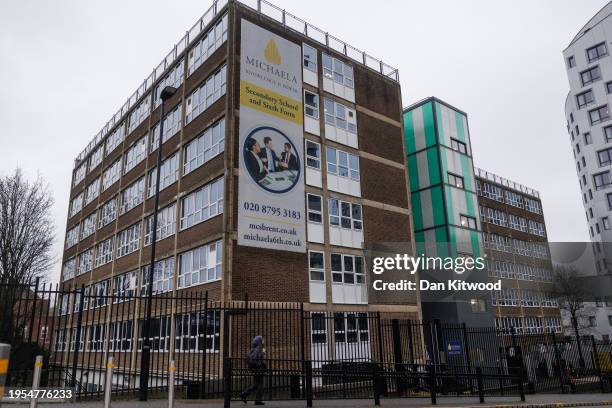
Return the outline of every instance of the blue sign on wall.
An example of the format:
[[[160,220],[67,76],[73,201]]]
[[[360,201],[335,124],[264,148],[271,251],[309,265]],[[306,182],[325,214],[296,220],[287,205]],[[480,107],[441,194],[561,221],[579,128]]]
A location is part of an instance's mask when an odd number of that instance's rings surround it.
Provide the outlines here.
[[[448,340],[447,345],[447,355],[452,356],[461,355],[462,353],[462,346],[460,341],[456,340]]]

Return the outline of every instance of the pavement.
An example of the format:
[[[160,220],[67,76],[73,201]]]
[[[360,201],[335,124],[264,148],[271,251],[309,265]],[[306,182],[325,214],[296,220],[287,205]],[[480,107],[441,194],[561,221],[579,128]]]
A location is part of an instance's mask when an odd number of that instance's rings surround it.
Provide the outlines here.
[[[522,402],[516,397],[486,397],[485,403],[479,404],[478,398],[466,397],[438,397],[437,405],[431,405],[430,398],[403,398],[381,399],[381,408],[423,407],[454,408],[459,407],[468,408],[511,408],[515,407],[530,408],[551,408],[596,406],[601,407],[612,407],[612,393],[608,394],[595,393],[597,394],[539,394],[526,396],[526,402]],[[365,400],[340,399],[336,400],[313,400],[313,408],[375,408],[374,403],[372,399]],[[154,399],[146,402],[142,402],[135,400],[118,400],[112,402],[111,408],[168,408],[168,401],[164,399]],[[197,407],[210,408],[223,408],[223,400],[176,400],[173,408],[193,408]],[[41,403],[37,405],[42,408],[103,408],[103,401],[81,401],[72,403]],[[306,401],[267,401],[265,407],[270,408],[306,408]],[[235,408],[248,408],[255,407],[251,401],[247,406],[239,401],[232,401],[231,406]],[[29,406],[29,404],[5,404],[4,407],[22,407]]]

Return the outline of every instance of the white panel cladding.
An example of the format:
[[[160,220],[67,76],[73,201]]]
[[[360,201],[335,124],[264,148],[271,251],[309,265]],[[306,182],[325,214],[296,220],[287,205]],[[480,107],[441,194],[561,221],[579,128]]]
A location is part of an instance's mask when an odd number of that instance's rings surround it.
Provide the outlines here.
[[[348,247],[357,248],[361,248],[364,240],[363,234],[363,230],[352,230],[338,227],[330,225],[329,231],[330,235],[330,244],[332,245]]]
[[[324,243],[324,228],[322,223],[318,223],[308,222],[307,225],[307,237],[309,242]]]
[[[304,117],[304,131],[315,135],[320,136],[320,125],[319,120],[313,118],[306,115]],[[326,129],[326,133],[327,135],[327,131]]]
[[[326,139],[332,140],[338,143],[353,147],[354,148],[358,148],[358,138],[357,134],[348,131],[325,123],[325,135]]]
[[[306,167],[306,184],[317,187],[322,188],[322,174],[320,170],[309,167]]]
[[[323,76],[323,88],[324,90],[333,94],[339,97],[354,103],[355,101],[355,93],[354,89],[338,83],[329,78]]]
[[[306,83],[315,87],[318,87],[318,78],[317,73],[305,68],[303,68],[303,81]]]
[[[311,303],[326,303],[326,286],[325,282],[320,282],[310,281],[309,286],[309,299]]]
[[[353,196],[361,197],[360,181],[358,181],[343,177],[341,177],[328,173],[327,178],[328,189],[337,192]]]
[[[367,288],[365,284],[350,284],[332,283],[332,303],[357,304],[363,304],[367,303]]]

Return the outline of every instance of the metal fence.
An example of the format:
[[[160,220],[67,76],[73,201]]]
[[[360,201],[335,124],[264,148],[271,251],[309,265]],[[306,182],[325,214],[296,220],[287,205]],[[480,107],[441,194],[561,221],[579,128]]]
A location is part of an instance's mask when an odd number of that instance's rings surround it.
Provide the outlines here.
[[[264,373],[265,399],[300,399],[310,402],[314,399],[351,398],[420,397],[435,399],[437,395],[473,396],[520,396],[525,392],[589,392],[609,389],[609,379],[612,373],[612,345],[592,338],[567,338],[554,333],[530,335],[492,328],[470,328],[465,326],[408,320],[397,314],[359,311],[334,312],[305,310],[304,305],[241,301],[225,303],[211,301],[206,292],[156,293],[152,305],[150,370],[147,384],[140,384],[140,364],[146,296],[118,288],[87,289],[82,287],[65,290],[49,285],[0,285],[0,341],[12,344],[7,386],[31,386],[34,357],[41,354],[45,357],[41,386],[72,387],[80,398],[101,398],[106,378],[105,367],[109,357],[113,357],[112,391],[116,394],[133,393],[146,386],[153,395],[168,392],[168,370],[171,360],[176,362],[175,381],[179,394],[189,398],[225,398],[227,402],[240,398],[240,393],[254,377],[245,360],[252,338],[258,335],[264,336],[267,353],[267,367]]]

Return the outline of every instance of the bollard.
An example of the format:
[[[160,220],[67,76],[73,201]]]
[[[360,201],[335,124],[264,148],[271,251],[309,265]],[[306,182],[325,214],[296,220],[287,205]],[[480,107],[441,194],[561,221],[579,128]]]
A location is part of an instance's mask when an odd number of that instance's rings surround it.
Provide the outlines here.
[[[168,406],[169,408],[173,408],[174,406],[174,389],[175,377],[176,367],[174,359],[170,362],[169,373],[168,395],[169,400],[168,402]]]
[[[40,382],[43,364],[43,355],[38,355],[35,360],[33,378],[32,387],[33,395],[30,401],[30,408],[36,408],[38,402],[37,399],[37,391],[40,387]]]
[[[106,375],[105,382],[105,391],[104,404],[104,408],[110,408],[111,404],[112,379],[113,367],[114,369],[113,357],[109,357],[108,359]]]
[[[4,387],[8,370],[10,350],[10,344],[0,344],[0,400],[4,394]]]

